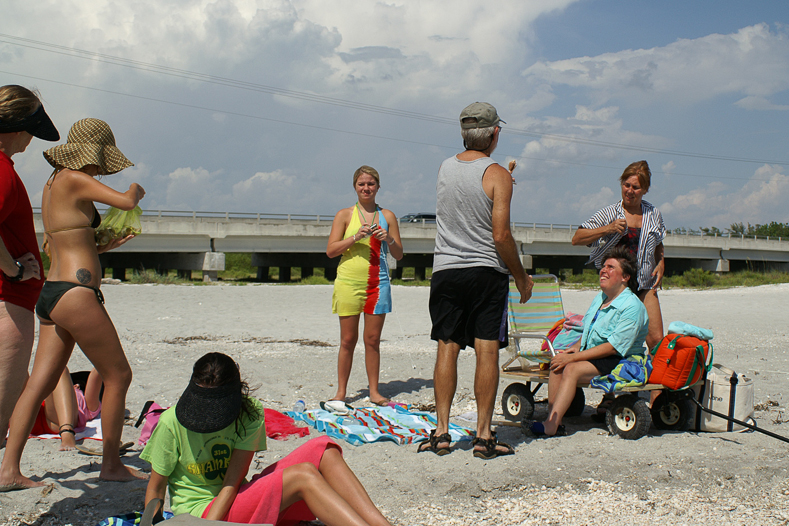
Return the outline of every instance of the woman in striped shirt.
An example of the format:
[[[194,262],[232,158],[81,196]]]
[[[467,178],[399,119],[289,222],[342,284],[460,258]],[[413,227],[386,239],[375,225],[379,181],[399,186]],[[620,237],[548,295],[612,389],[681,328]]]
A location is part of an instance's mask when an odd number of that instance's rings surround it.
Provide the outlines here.
[[[572,245],[586,245],[592,248],[590,259],[599,270],[605,254],[613,246],[622,245],[628,248],[638,259],[638,296],[646,308],[649,318],[649,327],[646,342],[650,349],[659,343],[663,336],[663,321],[657,291],[660,287],[664,273],[664,249],[662,241],[667,233],[659,209],[641,198],[647,193],[650,185],[651,174],[647,161],[639,161],[631,164],[625,169],[620,179],[622,195],[621,201],[601,209],[579,227],[572,239]]]

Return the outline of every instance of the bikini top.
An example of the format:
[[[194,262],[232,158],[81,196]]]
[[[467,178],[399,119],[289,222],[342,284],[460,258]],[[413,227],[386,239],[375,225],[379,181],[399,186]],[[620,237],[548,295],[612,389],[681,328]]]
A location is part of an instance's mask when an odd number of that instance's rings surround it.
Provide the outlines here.
[[[93,204],[93,217],[91,223],[87,225],[82,225],[49,230],[45,230],[45,234],[51,234],[64,231],[75,230],[85,228],[91,228],[96,229],[101,223],[101,217],[96,208]]]

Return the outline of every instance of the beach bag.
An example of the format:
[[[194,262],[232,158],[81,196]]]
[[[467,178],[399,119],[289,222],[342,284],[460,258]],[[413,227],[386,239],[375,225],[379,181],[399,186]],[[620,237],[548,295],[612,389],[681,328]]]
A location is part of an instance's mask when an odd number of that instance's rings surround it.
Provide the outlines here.
[[[168,408],[163,408],[153,401],[147,401],[144,406],[138,419],[135,425],[138,429],[142,424],[142,429],[137,443],[141,446],[145,446],[158,422],[162,412],[163,412]]]
[[[694,387],[695,397],[704,409],[709,409],[747,423],[755,423],[752,418],[754,411],[754,385],[753,380],[719,364],[714,364],[703,383]],[[734,431],[748,429],[732,422],[705,412],[696,407],[695,431],[719,432]]]
[[[701,380],[703,374],[711,368],[713,353],[712,345],[706,340],[702,340],[697,337],[670,333],[656,346],[651,350],[653,370],[649,377],[648,384],[661,384],[672,390],[682,389],[692,385]]]
[[[97,245],[102,246],[107,244],[114,239],[119,239],[131,235],[137,235],[141,233],[141,226],[140,217],[142,214],[142,209],[137,205],[132,211],[124,211],[110,206],[105,213],[100,224],[95,231],[95,237]]]

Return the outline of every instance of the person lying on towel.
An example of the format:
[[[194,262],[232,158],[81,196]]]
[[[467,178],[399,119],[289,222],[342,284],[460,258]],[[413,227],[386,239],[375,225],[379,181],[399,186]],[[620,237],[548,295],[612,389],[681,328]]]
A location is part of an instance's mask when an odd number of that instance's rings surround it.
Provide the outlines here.
[[[646,309],[634,292],[637,285],[637,263],[634,256],[624,247],[618,246],[611,249],[606,255],[599,274],[600,292],[595,298],[584,317],[582,338],[579,342],[554,356],[550,362],[548,419],[543,422],[531,422],[526,425],[534,435],[541,438],[567,435],[562,420],[575,395],[577,384],[589,382],[595,376],[609,374],[623,358],[645,352],[644,342],[648,332],[649,321]]]
[[[56,434],[60,435],[60,451],[68,451],[76,449],[76,433],[85,428],[88,422],[99,416],[101,409],[100,395],[103,383],[101,377],[95,368],[91,370],[86,383],[84,393],[79,386],[74,385],[69,370],[65,368],[54,391],[42,403],[30,434],[35,435]]]
[[[249,394],[249,387],[241,378],[238,366],[233,359],[223,353],[207,353],[195,363],[189,384],[176,405],[163,412],[140,458],[150,462],[152,470],[145,496],[146,508],[153,499],[163,499],[169,488],[171,509],[175,515],[186,513],[207,519],[249,524],[291,524],[318,519],[328,525],[391,526],[373,503],[362,485],[344,461],[340,447],[326,435],[308,441],[246,482],[245,478],[255,453],[266,449],[264,410],[261,403]]]

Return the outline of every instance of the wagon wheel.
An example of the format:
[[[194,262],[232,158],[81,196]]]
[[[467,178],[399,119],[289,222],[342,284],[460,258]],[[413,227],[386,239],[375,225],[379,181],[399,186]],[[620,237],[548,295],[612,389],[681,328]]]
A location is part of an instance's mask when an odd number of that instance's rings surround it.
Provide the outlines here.
[[[606,414],[606,424],[611,434],[616,434],[625,439],[636,440],[646,435],[652,422],[649,406],[646,401],[633,394],[621,395],[616,398],[611,408]]]
[[[504,390],[501,401],[502,408],[505,419],[519,422],[525,419],[531,419],[534,412],[534,398],[529,388],[522,384],[518,383],[512,383]]]
[[[571,404],[565,413],[566,416],[571,417],[580,416],[583,412],[585,408],[585,396],[584,392],[582,388],[578,387],[576,390],[575,395]]]
[[[687,431],[692,425],[695,414],[694,408],[691,402],[687,397],[666,392],[662,392],[655,400],[651,412],[652,421],[656,429],[678,431]]]

